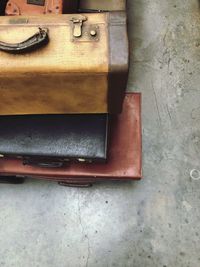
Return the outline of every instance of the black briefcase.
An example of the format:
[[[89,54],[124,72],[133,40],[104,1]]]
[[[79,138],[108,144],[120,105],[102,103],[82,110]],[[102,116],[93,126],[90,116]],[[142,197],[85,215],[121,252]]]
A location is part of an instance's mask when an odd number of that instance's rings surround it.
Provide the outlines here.
[[[69,161],[86,162],[105,162],[107,155],[108,123],[108,115],[104,114],[96,115],[89,114],[91,115],[43,115],[7,116],[0,116],[0,156],[2,157],[23,158],[24,164],[35,165],[46,167],[58,167]]]

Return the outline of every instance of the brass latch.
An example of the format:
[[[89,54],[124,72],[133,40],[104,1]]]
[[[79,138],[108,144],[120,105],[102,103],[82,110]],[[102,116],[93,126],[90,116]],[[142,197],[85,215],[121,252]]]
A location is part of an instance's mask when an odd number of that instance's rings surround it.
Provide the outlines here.
[[[82,30],[83,22],[87,20],[87,17],[83,16],[79,16],[71,18],[71,20],[73,24],[73,36],[77,38],[82,36]]]

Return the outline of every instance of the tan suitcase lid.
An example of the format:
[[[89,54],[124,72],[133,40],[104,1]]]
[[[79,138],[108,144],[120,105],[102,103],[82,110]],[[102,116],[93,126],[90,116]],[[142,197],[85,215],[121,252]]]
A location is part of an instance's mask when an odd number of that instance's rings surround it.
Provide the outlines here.
[[[48,29],[49,43],[44,47],[32,52],[20,55],[10,54],[0,51],[0,75],[14,75],[11,73],[39,73],[60,72],[70,73],[77,72],[81,73],[96,72],[108,72],[108,49],[107,14],[88,14],[86,15],[47,15],[43,16],[17,17],[0,17],[0,41],[8,43],[17,43],[25,40],[37,32],[39,27]],[[78,38],[73,37],[73,23],[71,20],[74,18],[86,18],[86,21],[83,22],[84,26],[92,29],[98,26],[98,34],[94,38],[82,36]]]
[[[33,16],[5,17],[0,17],[0,50],[10,49],[15,50],[12,54],[4,51],[0,51],[0,92],[1,96],[0,115],[43,114],[108,113],[119,113],[121,110],[128,68],[128,44],[126,30],[126,17],[125,12],[119,13],[112,12],[113,14],[106,13],[86,14]],[[49,42],[45,39],[44,45],[39,48],[34,45],[34,51],[29,51],[31,46],[48,35]],[[19,54],[21,47],[26,53]],[[16,43],[22,43],[17,46]]]

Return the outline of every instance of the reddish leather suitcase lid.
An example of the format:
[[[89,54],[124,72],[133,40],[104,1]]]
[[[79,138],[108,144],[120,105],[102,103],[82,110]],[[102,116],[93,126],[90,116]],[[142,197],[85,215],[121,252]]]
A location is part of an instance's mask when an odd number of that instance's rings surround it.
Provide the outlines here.
[[[5,175],[22,175],[58,181],[74,181],[79,179],[85,181],[113,179],[114,180],[118,179],[122,180],[131,179],[139,179],[142,177],[141,164],[141,93],[127,93],[125,97],[123,108],[123,112],[112,120],[111,130],[112,128],[110,147],[108,155],[108,162],[104,164],[97,163],[93,164],[78,164],[72,163],[67,167],[51,169],[49,168],[43,168],[27,166],[22,165],[22,160],[0,159],[0,174]]]
[[[69,13],[73,13],[77,11],[78,5],[78,0],[49,0],[9,0],[7,3],[5,10],[5,15],[13,16],[18,15],[30,15],[49,14],[56,14]]]

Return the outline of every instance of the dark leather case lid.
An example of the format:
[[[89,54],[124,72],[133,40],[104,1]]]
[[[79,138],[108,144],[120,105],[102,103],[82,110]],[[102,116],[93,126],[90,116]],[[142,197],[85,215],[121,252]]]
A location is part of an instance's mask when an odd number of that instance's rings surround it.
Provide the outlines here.
[[[107,115],[102,114],[100,115],[49,115],[27,116],[4,116],[0,117],[0,154],[12,156],[24,156],[64,158],[69,159],[75,159],[79,158],[97,160],[105,160],[107,152],[107,135],[108,119]]]

